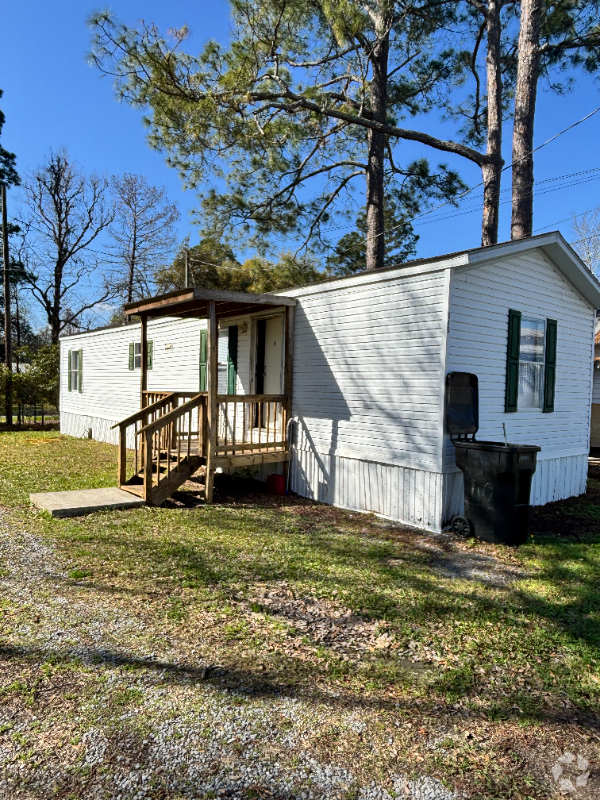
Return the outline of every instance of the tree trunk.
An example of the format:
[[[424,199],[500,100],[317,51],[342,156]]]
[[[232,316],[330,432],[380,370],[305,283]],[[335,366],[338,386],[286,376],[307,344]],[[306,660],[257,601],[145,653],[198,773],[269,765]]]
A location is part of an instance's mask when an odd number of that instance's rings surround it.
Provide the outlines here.
[[[367,270],[383,267],[385,255],[384,226],[384,164],[386,135],[377,131],[370,130],[368,136],[369,147],[368,151],[366,221],[366,266]],[[389,47],[389,33],[386,25],[385,31],[373,49],[371,63],[373,72],[370,91],[372,119],[382,123],[386,123],[387,99],[387,82]]]
[[[21,329],[20,318],[19,297],[17,288],[15,287],[14,293],[15,307],[15,323],[16,341],[17,347],[15,355],[16,368],[16,372],[20,373],[20,364],[19,353],[21,345]]]
[[[131,303],[133,298],[133,291],[134,269],[134,264],[133,259],[130,261],[129,270],[127,290],[127,303]]]
[[[133,291],[137,251],[137,228],[136,221],[134,218],[134,225],[132,246],[130,254],[130,258],[127,293],[127,303],[131,303],[133,299]]]
[[[542,11],[541,0],[522,0],[514,116],[513,144],[511,240],[532,236],[533,224],[533,139],[536,98],[539,73],[539,41]]]
[[[61,331],[61,317],[62,305],[61,290],[65,261],[62,250],[62,244],[59,244],[57,259],[54,267],[52,301],[48,314],[51,336],[51,344],[58,344]]]
[[[503,163],[502,154],[502,84],[501,61],[501,26],[500,17],[501,5],[499,0],[489,0],[488,4],[486,25],[487,33],[487,48],[486,63],[488,106],[487,113],[487,154],[493,158],[493,162],[482,167],[484,190],[482,229],[482,246],[497,244],[498,238],[500,190]]]
[[[58,318],[54,314],[50,321],[51,343],[56,345],[59,344],[60,330],[60,322]]]

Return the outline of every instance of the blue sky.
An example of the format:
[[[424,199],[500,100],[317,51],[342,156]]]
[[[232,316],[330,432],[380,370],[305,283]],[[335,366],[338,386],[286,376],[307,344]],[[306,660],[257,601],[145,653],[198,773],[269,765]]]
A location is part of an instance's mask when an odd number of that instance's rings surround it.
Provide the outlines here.
[[[66,147],[85,170],[111,174],[127,172],[143,173],[153,183],[165,186],[182,211],[181,234],[197,238],[187,213],[195,206],[195,194],[183,191],[179,176],[164,164],[162,156],[147,146],[140,113],[115,101],[111,84],[86,62],[90,33],[84,22],[92,11],[104,8],[86,0],[62,0],[56,4],[32,0],[21,3],[5,3],[2,11],[3,45],[0,49],[0,87],[4,89],[3,108],[7,118],[2,145],[17,153],[20,170],[38,164],[51,148]],[[142,18],[164,29],[189,23],[191,34],[187,47],[198,51],[209,37],[224,41],[229,35],[228,4],[222,0],[198,0],[194,3],[172,0],[166,3],[155,0],[117,0],[109,6],[118,17],[131,25]],[[546,147],[535,157],[536,182],[600,166],[597,144],[600,131],[600,113]],[[479,245],[480,229],[479,197],[464,202],[458,212],[446,208],[443,212],[454,216],[432,222],[427,217],[415,228],[421,236],[417,254],[424,257]],[[600,88],[589,78],[579,77],[573,92],[561,97],[541,91],[536,126],[537,145],[600,105]],[[600,179],[541,195],[542,185],[535,200],[535,230],[559,228],[571,239],[570,215],[600,205]],[[426,153],[434,162],[442,160],[458,168],[469,186],[480,182],[480,171],[461,159],[446,158],[412,143],[405,143],[406,159]],[[510,203],[501,208],[501,240],[509,239]],[[452,136],[452,126],[435,125],[436,133]],[[16,190],[10,190],[10,203],[18,203]],[[510,173],[505,174],[504,190],[509,188]],[[506,141],[510,142],[510,128],[506,130]],[[504,157],[511,158],[508,147]]]

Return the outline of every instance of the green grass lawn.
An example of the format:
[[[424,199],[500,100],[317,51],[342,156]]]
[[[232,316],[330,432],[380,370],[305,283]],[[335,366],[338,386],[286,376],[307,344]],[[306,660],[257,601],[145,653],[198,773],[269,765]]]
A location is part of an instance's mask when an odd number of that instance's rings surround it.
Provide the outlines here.
[[[600,593],[600,480],[590,479],[589,495],[533,511],[531,542],[517,550],[414,533],[401,526],[296,499],[261,496],[230,498],[211,506],[147,508],[97,514],[70,520],[55,520],[29,508],[28,493],[116,485],[116,448],[50,432],[0,434],[0,503],[19,527],[54,543],[69,568],[68,585],[76,598],[108,597],[115,608],[125,608],[143,620],[145,633],[151,646],[165,636],[177,639],[181,660],[193,664],[197,639],[228,680],[251,686],[269,684],[299,692],[333,692],[351,702],[359,697],[409,723],[417,716],[422,729],[435,728],[444,718],[463,719],[466,727],[518,731],[592,730],[600,721]],[[479,786],[494,786],[494,797],[543,797],[504,769],[470,751],[468,743],[430,751],[407,738],[406,753],[418,751],[425,767]],[[451,558],[493,557],[502,579],[491,583],[451,576],[442,565]]]

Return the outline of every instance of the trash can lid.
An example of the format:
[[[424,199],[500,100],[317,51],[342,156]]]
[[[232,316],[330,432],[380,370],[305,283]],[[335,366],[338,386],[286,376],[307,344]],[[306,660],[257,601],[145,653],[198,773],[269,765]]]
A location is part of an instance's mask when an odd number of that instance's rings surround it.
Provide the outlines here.
[[[514,443],[509,443],[506,446],[503,442],[470,440],[453,440],[454,448],[462,448],[478,450],[506,452],[515,453],[538,452],[542,449],[540,446]]]

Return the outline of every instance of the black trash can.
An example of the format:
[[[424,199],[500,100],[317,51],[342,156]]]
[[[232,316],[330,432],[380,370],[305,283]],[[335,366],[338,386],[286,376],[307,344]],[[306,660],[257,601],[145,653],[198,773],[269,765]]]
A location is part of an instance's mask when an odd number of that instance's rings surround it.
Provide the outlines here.
[[[453,443],[456,450],[456,463],[464,475],[465,516],[475,536],[487,542],[517,545],[526,543],[528,532],[530,491],[532,478],[536,468],[537,454],[541,448],[534,445],[505,444],[489,441],[458,440]]]
[[[456,450],[456,463],[464,475],[465,516],[472,534],[487,542],[514,545],[523,544],[527,540],[531,482],[536,466],[537,453],[542,449],[534,445],[507,444],[490,441],[478,441],[474,438],[479,425],[477,376],[469,373],[451,372],[446,377],[446,424]]]

